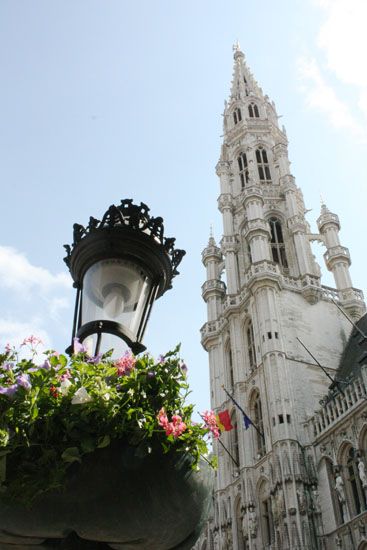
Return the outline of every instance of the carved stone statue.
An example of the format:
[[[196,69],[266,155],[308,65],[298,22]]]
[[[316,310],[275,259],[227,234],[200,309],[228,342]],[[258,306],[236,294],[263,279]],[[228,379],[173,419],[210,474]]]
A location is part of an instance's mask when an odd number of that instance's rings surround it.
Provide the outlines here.
[[[314,486],[316,485],[312,486],[312,497],[313,507],[315,512],[320,513],[321,511],[320,501],[319,497],[319,493],[316,486]]]
[[[241,524],[243,537],[244,539],[248,538],[248,527],[247,525],[246,514],[243,514]]]
[[[359,477],[361,481],[361,483],[364,489],[366,489],[367,487],[367,479],[365,465],[361,458],[358,462],[358,467]]]
[[[307,504],[304,492],[303,490],[297,489],[296,494],[297,492],[297,498],[299,509],[301,514],[303,514],[305,513],[307,508]]]
[[[214,530],[213,535],[214,550],[220,550],[219,543],[219,534],[218,530]]]
[[[339,502],[342,504],[346,503],[346,499],[343,480],[339,472],[336,474],[335,481],[335,488]]]
[[[248,514],[248,519],[249,533],[251,538],[256,538],[257,534],[257,516],[255,510],[253,506],[250,506]]]

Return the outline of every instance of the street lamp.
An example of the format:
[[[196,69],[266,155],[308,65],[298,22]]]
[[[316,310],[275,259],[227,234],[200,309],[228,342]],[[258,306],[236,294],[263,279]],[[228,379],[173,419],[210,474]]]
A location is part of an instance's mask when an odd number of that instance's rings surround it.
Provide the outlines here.
[[[64,259],[74,281],[74,286],[77,290],[72,335],[72,342],[75,336],[85,344],[91,355],[114,348],[115,354],[120,354],[127,346],[136,354],[146,349],[142,340],[154,300],[158,298],[171,287],[172,278],[178,274],[177,268],[186,251],[174,249],[175,238],[164,238],[163,218],[149,216],[149,209],[143,202],[136,206],[131,199],[124,199],[119,206],[112,205],[106,212],[101,221],[91,217],[87,227],[74,223],[73,245],[64,245],[67,255]]]

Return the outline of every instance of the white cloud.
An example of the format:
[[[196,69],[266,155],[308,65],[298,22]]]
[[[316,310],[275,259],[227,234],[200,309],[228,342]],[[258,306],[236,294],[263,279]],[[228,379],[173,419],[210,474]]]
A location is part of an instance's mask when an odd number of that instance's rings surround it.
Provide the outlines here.
[[[0,297],[2,308],[0,322],[0,348],[8,342],[17,346],[28,336],[33,334],[41,339],[47,348],[53,347],[53,342],[59,338],[67,338],[70,327],[66,326],[65,320],[72,316],[70,309],[73,294],[70,276],[63,273],[53,274],[43,267],[35,266],[21,253],[13,248],[0,246]]]
[[[365,53],[367,49],[367,34],[365,30],[365,22],[367,18],[367,0],[312,0],[323,11],[325,18],[319,29],[317,40],[317,45],[321,54],[320,61],[316,61],[315,56],[300,59],[298,64],[299,74],[303,83],[303,88],[308,106],[322,112],[334,127],[347,130],[362,141],[367,142],[366,120],[367,116],[367,73],[365,69]]]
[[[365,57],[367,49],[367,35],[366,31],[367,11],[367,4],[366,0],[334,0],[331,2],[319,1],[320,7],[326,11],[326,20],[320,29],[318,39],[318,45],[325,53],[328,67],[342,82],[364,88],[367,88],[367,73],[365,69]]]
[[[33,318],[26,322],[21,322],[10,319],[0,319],[0,343],[2,348],[8,343],[18,348],[25,338],[31,335],[36,336],[41,339],[43,343],[42,347],[49,348],[51,344],[51,340],[45,329],[39,326],[39,319]]]
[[[303,89],[305,93],[307,105],[325,114],[332,125],[336,128],[345,129],[350,131],[357,137],[362,140],[367,139],[365,128],[353,115],[347,103],[342,101],[337,95],[332,86],[327,83],[315,59],[303,57],[299,59],[298,64],[299,74],[304,84]]]
[[[54,275],[44,268],[32,265],[23,254],[10,247],[0,246],[0,287],[7,288],[16,292],[22,292],[23,298],[32,291],[40,291],[47,293],[54,291],[58,288],[61,289],[71,288],[71,279],[67,274],[61,273]]]

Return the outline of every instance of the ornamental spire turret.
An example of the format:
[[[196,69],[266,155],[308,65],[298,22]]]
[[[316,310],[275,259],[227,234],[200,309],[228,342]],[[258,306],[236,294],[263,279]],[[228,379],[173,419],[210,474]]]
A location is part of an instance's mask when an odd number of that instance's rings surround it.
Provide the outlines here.
[[[202,296],[207,305],[208,320],[213,321],[217,319],[221,310],[221,304],[225,291],[225,286],[221,279],[221,271],[223,263],[223,259],[221,251],[215,241],[212,228],[211,228],[207,247],[202,251],[202,259],[203,263],[206,268],[206,280],[202,287]]]
[[[252,74],[247,66],[244,55],[240,48],[238,41],[233,47],[234,55],[234,63],[233,76],[231,88],[230,97],[233,100],[245,99],[247,97],[252,95],[260,97],[263,97],[262,89],[258,85]]]
[[[357,320],[365,309],[363,302],[353,287],[349,269],[351,264],[351,260],[348,248],[341,245],[339,237],[340,225],[339,217],[334,213],[329,210],[324,201],[322,201],[321,208],[321,212],[317,222],[320,234],[322,236],[326,249],[324,257],[327,268],[333,273],[336,287],[339,292],[340,302],[348,313]]]

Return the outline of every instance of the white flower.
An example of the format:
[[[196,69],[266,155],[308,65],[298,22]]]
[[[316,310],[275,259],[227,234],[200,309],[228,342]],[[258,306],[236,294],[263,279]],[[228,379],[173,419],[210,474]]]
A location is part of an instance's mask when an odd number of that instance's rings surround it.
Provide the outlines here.
[[[103,396],[103,398],[105,401],[109,401],[110,399],[110,395],[109,393],[105,393]]]
[[[87,390],[83,387],[82,387],[77,390],[72,399],[71,403],[74,404],[81,404],[89,402],[93,399],[91,397],[88,393]]]
[[[70,388],[72,385],[72,384],[69,379],[65,379],[61,381],[60,386],[60,393],[64,396],[66,396],[69,392]]]
[[[134,394],[134,391],[131,387],[127,392],[129,396],[130,395],[132,398]]]

